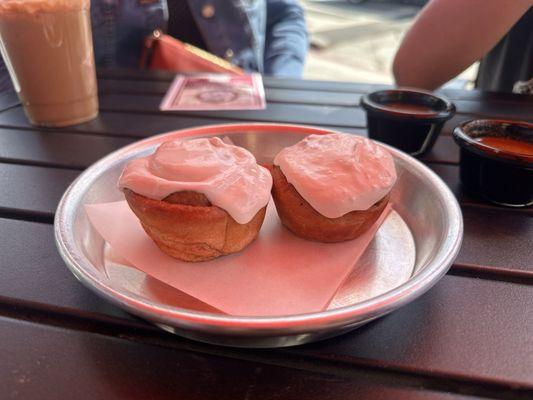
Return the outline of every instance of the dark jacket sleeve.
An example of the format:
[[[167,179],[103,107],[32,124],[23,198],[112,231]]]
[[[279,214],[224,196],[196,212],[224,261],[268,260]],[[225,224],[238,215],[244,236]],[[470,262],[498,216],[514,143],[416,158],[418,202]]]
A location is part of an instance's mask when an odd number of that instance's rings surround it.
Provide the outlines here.
[[[302,74],[308,47],[307,33],[303,9],[297,0],[267,0],[267,16],[266,37],[264,63],[266,75],[272,75],[280,77],[288,77],[299,78]]]

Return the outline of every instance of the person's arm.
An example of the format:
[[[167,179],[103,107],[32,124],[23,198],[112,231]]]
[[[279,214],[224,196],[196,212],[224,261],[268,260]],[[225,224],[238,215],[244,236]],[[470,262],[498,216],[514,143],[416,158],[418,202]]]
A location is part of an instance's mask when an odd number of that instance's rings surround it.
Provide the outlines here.
[[[433,0],[425,6],[404,38],[396,54],[393,64],[393,72],[398,85],[434,90],[460,73],[491,50],[533,4],[533,0]]]
[[[301,77],[308,47],[307,32],[303,10],[297,0],[267,0],[267,19],[264,64],[265,74],[270,75],[286,77]]]

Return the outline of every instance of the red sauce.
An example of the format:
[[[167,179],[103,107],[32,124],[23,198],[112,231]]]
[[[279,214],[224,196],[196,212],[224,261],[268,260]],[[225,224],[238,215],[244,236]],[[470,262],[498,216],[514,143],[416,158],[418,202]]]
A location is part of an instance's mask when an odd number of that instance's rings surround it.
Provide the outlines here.
[[[492,148],[510,153],[522,155],[533,156],[533,144],[518,140],[502,137],[495,137],[488,136],[475,139],[476,141]]]
[[[394,111],[412,114],[424,114],[428,115],[432,114],[436,114],[439,112],[426,105],[417,104],[413,103],[397,102],[388,102],[381,105],[384,106],[383,107],[392,111]]]

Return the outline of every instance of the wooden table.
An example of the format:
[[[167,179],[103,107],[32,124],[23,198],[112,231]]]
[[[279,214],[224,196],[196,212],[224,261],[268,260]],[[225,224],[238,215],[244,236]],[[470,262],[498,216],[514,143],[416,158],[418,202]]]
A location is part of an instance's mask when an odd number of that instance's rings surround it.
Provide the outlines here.
[[[242,350],[205,345],[168,334],[112,306],[85,288],[71,275],[57,253],[52,235],[54,210],[64,190],[83,169],[106,154],[145,136],[186,127],[241,121],[269,121],[315,125],[365,135],[365,115],[358,105],[361,94],[377,88],[371,85],[266,79],[267,111],[160,113],[157,107],[172,77],[167,74],[126,73],[122,71],[100,72],[101,114],[97,120],[64,130],[30,127],[14,94],[0,96],[0,320],[0,399],[17,399],[353,399],[468,399],[477,397],[522,398],[533,396],[533,209],[507,209],[483,203],[463,193],[458,180],[458,150],[449,134],[462,121],[482,117],[532,120],[533,101],[525,96],[456,91],[444,93],[457,104],[458,114],[447,123],[433,151],[423,159],[449,185],[461,203],[465,225],[464,247],[449,273],[425,295],[394,313],[338,338],[294,348],[270,350]]]

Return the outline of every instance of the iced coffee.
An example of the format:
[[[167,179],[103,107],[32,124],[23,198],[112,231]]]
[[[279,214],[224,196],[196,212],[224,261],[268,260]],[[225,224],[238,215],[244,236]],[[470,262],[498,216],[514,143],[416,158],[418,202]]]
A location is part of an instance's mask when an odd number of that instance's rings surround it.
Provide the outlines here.
[[[15,88],[31,122],[38,125],[59,127],[81,123],[95,118],[98,113],[98,105],[90,15],[90,0],[0,0],[0,49],[11,76]]]

